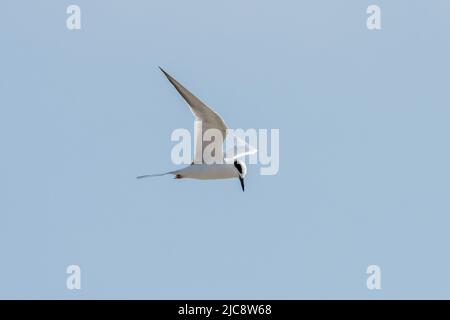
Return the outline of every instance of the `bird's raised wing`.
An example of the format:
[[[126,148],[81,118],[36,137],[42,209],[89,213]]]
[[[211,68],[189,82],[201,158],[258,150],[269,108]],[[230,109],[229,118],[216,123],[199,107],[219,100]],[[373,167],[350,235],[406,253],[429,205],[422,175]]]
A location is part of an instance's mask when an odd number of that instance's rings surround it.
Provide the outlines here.
[[[185,88],[177,81],[159,66],[160,69],[175,88],[188,104],[196,119],[195,127],[196,133],[195,140],[196,146],[194,159],[197,163],[199,161],[203,162],[203,152],[206,146],[211,142],[207,143],[203,141],[203,136],[208,129],[215,129],[219,130],[222,136],[222,141],[216,143],[217,147],[220,143],[220,150],[222,150],[223,142],[226,136],[227,127],[222,118]],[[199,132],[203,133],[200,136]]]

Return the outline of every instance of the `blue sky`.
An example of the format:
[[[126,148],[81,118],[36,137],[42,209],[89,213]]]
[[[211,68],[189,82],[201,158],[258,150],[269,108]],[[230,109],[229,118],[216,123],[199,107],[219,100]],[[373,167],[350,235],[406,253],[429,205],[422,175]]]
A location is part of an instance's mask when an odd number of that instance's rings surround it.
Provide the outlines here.
[[[5,1],[1,3],[0,116],[1,175],[0,188],[0,298],[132,298],[143,299],[252,298],[293,299],[310,298],[450,298],[449,214],[450,170],[450,107],[448,91],[450,44],[448,40],[450,3],[446,1],[226,1]],[[193,129],[193,118],[185,104],[157,68],[159,64],[221,115],[232,128],[276,128],[280,130],[280,170],[276,176],[259,176],[259,165],[250,166],[244,194],[236,181],[176,181],[168,177],[142,181],[134,179],[139,174],[172,170],[170,133],[177,128]],[[66,28],[66,6],[77,3],[82,11],[82,30],[70,31]],[[382,30],[370,32],[366,27],[366,7],[372,3],[381,7]],[[382,291],[366,289],[366,268],[373,263],[382,269]],[[66,289],[66,268],[73,263],[82,269],[82,290]]]

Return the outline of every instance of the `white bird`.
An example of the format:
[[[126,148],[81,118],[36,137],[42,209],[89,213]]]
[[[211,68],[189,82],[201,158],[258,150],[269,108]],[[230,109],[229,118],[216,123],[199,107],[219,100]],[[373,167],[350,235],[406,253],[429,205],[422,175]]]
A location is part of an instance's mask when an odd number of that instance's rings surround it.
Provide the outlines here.
[[[239,178],[243,192],[244,190],[244,180],[247,170],[244,162],[237,160],[237,158],[250,154],[254,154],[257,150],[251,146],[245,145],[249,150],[231,157],[225,157],[222,163],[205,164],[202,160],[200,163],[192,162],[192,164],[182,169],[159,174],[144,175],[136,177],[139,179],[149,177],[161,176],[171,174],[175,176],[175,179],[189,178],[206,180],[213,179],[218,179]],[[203,153],[206,146],[203,143],[203,137],[199,132],[204,133],[209,129],[218,129],[222,135],[222,141],[218,142],[222,147],[227,134],[227,127],[220,115],[215,112],[196,97],[160,67],[159,68],[178,92],[182,96],[189,106],[196,119],[196,130],[195,143],[196,147],[194,159],[199,159],[203,160]]]

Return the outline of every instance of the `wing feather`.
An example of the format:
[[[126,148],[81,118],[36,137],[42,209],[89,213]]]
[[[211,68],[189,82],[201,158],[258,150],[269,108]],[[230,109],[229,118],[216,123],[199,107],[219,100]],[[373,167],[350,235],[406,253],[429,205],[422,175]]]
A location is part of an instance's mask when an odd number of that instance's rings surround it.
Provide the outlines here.
[[[203,135],[208,129],[216,129],[220,131],[222,135],[222,144],[226,137],[227,127],[220,115],[215,112],[196,97],[176,80],[160,67],[159,67],[169,81],[188,104],[197,121],[196,122],[196,132],[200,129]],[[194,159],[203,159],[203,151],[207,144],[203,142],[202,136],[196,135],[195,139],[196,145],[195,155]]]

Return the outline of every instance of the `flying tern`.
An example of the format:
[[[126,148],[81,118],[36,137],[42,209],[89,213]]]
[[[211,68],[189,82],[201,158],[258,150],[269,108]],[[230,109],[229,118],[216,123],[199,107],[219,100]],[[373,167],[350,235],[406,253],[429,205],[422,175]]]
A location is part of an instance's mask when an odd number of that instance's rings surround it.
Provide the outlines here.
[[[244,192],[244,178],[247,172],[246,166],[243,161],[238,160],[240,157],[257,152],[256,148],[245,144],[245,151],[229,157],[225,154],[223,161],[216,163],[208,164],[203,161],[204,150],[206,146],[203,142],[202,134],[211,129],[216,129],[221,133],[222,141],[213,141],[222,147],[227,134],[227,127],[220,115],[215,112],[196,97],[163,69],[159,68],[169,81],[188,104],[196,120],[195,123],[196,128],[195,133],[195,152],[194,159],[200,159],[199,163],[193,162],[188,166],[179,170],[172,171],[159,174],[153,174],[138,176],[137,179],[167,175],[174,175],[175,179],[182,179],[186,178],[206,180],[215,179],[221,179],[238,178]]]

